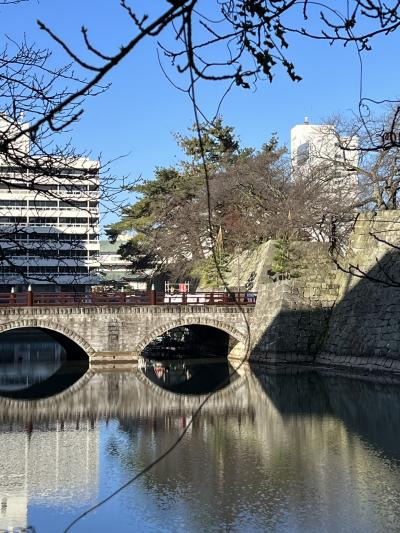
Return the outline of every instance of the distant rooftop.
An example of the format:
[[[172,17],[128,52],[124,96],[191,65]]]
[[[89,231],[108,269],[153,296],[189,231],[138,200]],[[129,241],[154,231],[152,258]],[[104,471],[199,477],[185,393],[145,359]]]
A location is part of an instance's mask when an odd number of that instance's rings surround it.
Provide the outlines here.
[[[118,241],[114,243],[109,242],[111,241],[105,240],[100,240],[100,254],[105,253],[118,253],[118,250],[122,243],[123,242]]]

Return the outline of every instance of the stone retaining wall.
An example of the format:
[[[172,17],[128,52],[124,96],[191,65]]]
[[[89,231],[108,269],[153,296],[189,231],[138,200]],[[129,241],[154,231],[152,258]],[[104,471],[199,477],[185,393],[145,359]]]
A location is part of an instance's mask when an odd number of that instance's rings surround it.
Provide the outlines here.
[[[260,280],[258,300],[252,326],[252,354],[250,360],[268,362],[283,362],[304,361],[316,364],[342,366],[372,370],[385,370],[400,371],[400,213],[396,211],[374,213],[366,213],[359,216],[353,230],[347,255],[338,262],[345,270],[350,267],[358,276],[345,273],[338,269],[329,257],[327,245],[316,243],[304,243],[302,253],[307,262],[300,278],[272,283],[269,279]]]
[[[149,342],[169,329],[182,325],[195,324],[209,325],[225,331],[238,341],[229,356],[240,360],[245,354],[250,329],[250,361],[275,362],[304,362],[361,368],[400,371],[400,211],[361,214],[354,228],[347,257],[339,261],[345,269],[358,267],[359,277],[352,276],[337,269],[329,256],[327,243],[297,243],[297,249],[302,258],[301,276],[295,279],[275,281],[269,276],[274,248],[273,242],[268,243],[260,249],[256,280],[258,298],[255,310],[250,306],[240,310],[235,307],[182,305],[82,308],[0,308],[0,332],[19,327],[41,327],[51,329],[65,335],[83,348],[95,363],[118,359],[131,362]],[[254,271],[255,255],[249,263],[249,271]]]
[[[316,354],[321,348],[324,341],[332,308],[339,294],[339,286],[336,282],[336,270],[329,257],[327,245],[320,243],[299,243],[303,266],[300,278],[273,282],[271,279],[265,279],[265,283],[259,285],[257,304],[252,325],[252,353],[250,359],[254,361],[273,362],[312,362]]]
[[[328,334],[323,349],[316,359],[318,363],[374,369],[393,369],[400,370],[400,250],[396,248],[400,242],[400,214],[396,210],[362,215],[357,222],[352,234],[349,253],[345,260],[340,262],[347,269],[353,264],[353,271],[359,274],[362,278],[339,272],[337,277],[341,290],[330,320]]]

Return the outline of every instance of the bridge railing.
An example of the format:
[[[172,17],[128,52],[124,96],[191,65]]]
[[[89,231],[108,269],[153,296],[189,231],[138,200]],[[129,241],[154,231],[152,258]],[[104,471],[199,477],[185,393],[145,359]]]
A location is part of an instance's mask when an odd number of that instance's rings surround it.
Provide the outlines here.
[[[157,293],[157,304],[191,304],[222,305],[232,305],[239,304],[244,305],[255,304],[256,300],[256,294],[247,292],[200,292],[196,293],[181,293],[177,294]]]
[[[113,292],[71,293],[38,293],[29,291],[16,293],[0,293],[0,307],[12,307],[17,306],[21,307],[40,306],[44,307],[51,306],[62,306],[66,307],[85,306],[152,305],[223,305],[229,306],[234,305],[255,305],[257,293],[241,292],[205,292],[173,294],[155,291]]]

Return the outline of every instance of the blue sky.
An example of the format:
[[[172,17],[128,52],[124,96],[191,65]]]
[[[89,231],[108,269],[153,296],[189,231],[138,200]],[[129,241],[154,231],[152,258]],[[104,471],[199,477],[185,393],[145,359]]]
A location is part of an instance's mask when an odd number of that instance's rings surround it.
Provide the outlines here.
[[[84,116],[72,132],[73,143],[80,149],[90,149],[94,157],[102,152],[104,159],[112,159],[124,154],[130,154],[115,162],[112,169],[115,174],[129,174],[133,178],[140,176],[151,178],[154,167],[175,163],[181,155],[172,136],[172,132],[184,132],[193,122],[192,108],[188,96],[178,91],[167,81],[158,64],[155,43],[148,41],[108,76],[112,86],[107,93],[86,102]],[[224,102],[221,111],[226,123],[235,126],[243,145],[258,147],[275,131],[283,143],[289,142],[290,128],[308,116],[314,122],[319,122],[325,117],[337,112],[349,113],[357,108],[359,95],[360,67],[355,49],[297,38],[292,38],[288,54],[303,79],[301,83],[293,83],[282,70],[277,70],[272,85],[268,82],[260,83],[256,92],[234,88]],[[132,35],[131,23],[119,6],[118,0],[30,0],[14,6],[3,6],[0,13],[4,32],[18,41],[25,34],[28,41],[54,49],[54,59],[63,64],[66,60],[65,54],[51,39],[38,29],[35,20],[40,18],[77,50],[82,49],[79,27],[83,24],[88,27],[96,45],[100,44],[104,51],[112,52]],[[376,99],[395,98],[399,95],[399,71],[396,58],[400,43],[397,35],[378,38],[374,43],[374,50],[363,56],[363,95]],[[207,83],[199,88],[199,98],[202,107],[211,117],[225,88],[221,84]],[[150,6],[156,10],[166,4],[165,0],[140,1],[132,4]],[[204,5],[209,9],[211,0],[204,0]],[[167,62],[168,71],[177,79]]]

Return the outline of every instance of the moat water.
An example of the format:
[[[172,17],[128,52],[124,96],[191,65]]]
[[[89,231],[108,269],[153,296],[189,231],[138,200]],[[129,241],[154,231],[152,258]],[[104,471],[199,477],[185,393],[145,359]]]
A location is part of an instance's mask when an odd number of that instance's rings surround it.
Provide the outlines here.
[[[175,443],[184,432],[183,437],[167,456],[112,498],[77,522],[70,530],[74,532],[276,532],[375,532],[400,531],[400,385],[369,376],[346,377],[298,368],[265,369],[242,367],[237,374],[222,358],[188,360],[141,360],[138,368],[125,371],[92,371],[51,337],[31,331],[22,336],[7,336],[0,344],[0,463],[0,531],[63,532],[80,515],[131,480]]]

